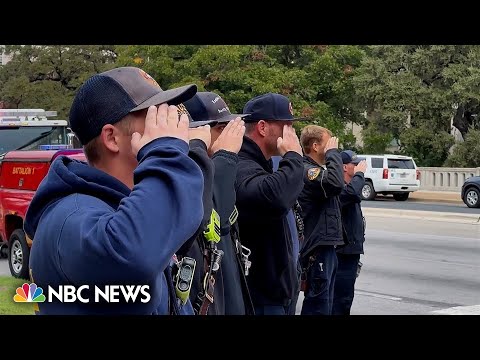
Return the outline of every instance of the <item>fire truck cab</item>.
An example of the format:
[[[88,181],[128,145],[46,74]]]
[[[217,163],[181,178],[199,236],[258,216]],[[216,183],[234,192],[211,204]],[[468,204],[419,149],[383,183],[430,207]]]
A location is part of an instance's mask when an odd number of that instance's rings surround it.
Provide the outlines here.
[[[46,117],[56,116],[56,112],[45,111],[41,109],[0,109],[0,256],[7,257],[11,274],[15,277],[28,279],[28,265],[30,249],[32,242],[24,233],[23,226],[25,215],[31,200],[39,184],[46,175],[51,164],[59,155],[66,155],[81,160],[85,160],[82,149],[73,149],[73,135],[67,126],[67,120],[50,120]]]

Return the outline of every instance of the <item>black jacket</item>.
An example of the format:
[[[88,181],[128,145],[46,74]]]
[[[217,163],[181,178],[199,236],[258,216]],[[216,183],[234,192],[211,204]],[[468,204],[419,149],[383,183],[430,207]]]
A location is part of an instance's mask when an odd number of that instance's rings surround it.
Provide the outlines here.
[[[344,182],[343,177],[343,165],[340,153],[337,149],[331,149],[326,152],[325,157],[326,163],[325,167],[321,166],[308,156],[304,156],[304,187],[298,199],[302,209],[305,230],[304,231],[305,239],[300,252],[301,259],[303,259],[312,253],[318,245],[343,245],[343,233],[341,219],[340,203],[338,197],[342,191]]]
[[[203,240],[201,233],[205,228],[209,221],[213,206],[214,165],[207,152],[206,144],[202,140],[194,139],[189,142],[190,148],[189,155],[199,166],[202,171],[204,179],[204,188],[203,197],[204,215],[202,223],[194,237],[186,243],[182,247],[177,253],[178,257],[187,256],[196,259],[196,268],[190,294],[190,299],[193,305],[199,293],[203,288],[203,284],[205,264],[203,252],[204,246],[202,242]],[[214,296],[214,303],[208,307],[208,315],[221,315],[225,314],[225,309],[222,267],[221,266],[215,277]]]
[[[252,266],[247,278],[254,305],[289,305],[294,295],[294,289],[297,282],[296,265],[287,217],[288,211],[294,206],[295,202],[303,187],[303,171],[302,156],[294,152],[287,152],[280,162],[278,171],[273,172],[272,160],[266,160],[261,150],[253,140],[245,137],[239,156],[236,184],[237,207],[239,212],[239,222],[242,244],[249,248],[252,252],[251,256]]]
[[[237,255],[236,245],[232,236],[231,228],[229,219],[234,209],[236,200],[235,187],[235,182],[237,171],[238,158],[237,154],[223,150],[220,150],[213,155],[212,160],[214,165],[213,198],[214,206],[220,217],[221,235],[221,240],[216,247],[225,252],[221,263],[223,286],[223,293],[225,308],[225,315],[253,315],[254,311],[249,292],[247,282],[240,259]]]
[[[349,184],[345,184],[340,196],[341,207],[342,211],[342,221],[347,239],[347,245],[336,250],[338,253],[347,254],[364,254],[363,245],[365,240],[364,233],[364,220],[361,208],[361,192],[365,183],[364,174],[357,171]]]

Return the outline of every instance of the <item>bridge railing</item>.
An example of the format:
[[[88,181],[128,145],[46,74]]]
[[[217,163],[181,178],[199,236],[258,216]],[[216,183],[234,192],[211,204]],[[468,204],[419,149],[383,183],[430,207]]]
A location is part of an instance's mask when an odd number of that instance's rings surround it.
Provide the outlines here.
[[[473,176],[480,176],[480,167],[476,168],[458,168],[436,167],[419,167],[420,175],[420,190],[443,191],[460,191],[463,184],[466,179]]]

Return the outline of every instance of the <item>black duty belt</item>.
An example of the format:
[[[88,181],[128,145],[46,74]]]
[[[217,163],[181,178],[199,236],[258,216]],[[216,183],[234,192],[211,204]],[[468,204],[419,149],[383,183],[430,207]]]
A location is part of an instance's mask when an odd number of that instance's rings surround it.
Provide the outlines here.
[[[229,218],[230,228],[230,232],[232,239],[234,242],[234,246],[238,257],[242,266],[245,276],[248,276],[250,268],[252,264],[249,258],[251,251],[250,249],[242,245],[240,241],[238,225],[237,221],[238,217],[238,211],[235,205],[233,212]]]
[[[252,264],[252,263],[249,259],[250,253],[251,255],[251,250],[241,244],[240,240],[238,224],[237,220],[238,216],[238,211],[235,205],[233,212],[229,217],[230,229],[230,233],[236,253],[236,258],[239,265],[240,271],[240,279],[245,307],[245,315],[255,315],[254,307],[247,282],[246,277]]]
[[[214,301],[214,295],[215,277],[220,267],[221,262],[224,252],[217,248],[217,244],[220,240],[221,236],[220,229],[220,219],[218,213],[212,208],[212,214],[204,232],[200,235],[202,238],[200,242],[204,259],[204,266],[203,270],[204,274],[203,278],[202,289],[197,296],[193,306],[195,313],[199,315],[207,315],[209,307]]]

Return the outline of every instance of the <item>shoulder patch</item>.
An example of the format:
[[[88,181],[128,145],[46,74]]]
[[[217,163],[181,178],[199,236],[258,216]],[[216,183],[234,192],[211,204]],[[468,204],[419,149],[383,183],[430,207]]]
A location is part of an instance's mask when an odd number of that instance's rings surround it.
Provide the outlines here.
[[[320,168],[316,167],[314,168],[312,168],[308,169],[307,174],[307,176],[309,180],[313,180],[317,178],[320,172]]]

